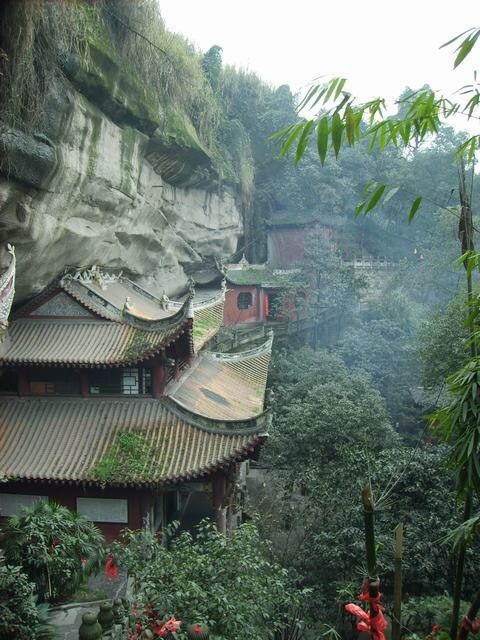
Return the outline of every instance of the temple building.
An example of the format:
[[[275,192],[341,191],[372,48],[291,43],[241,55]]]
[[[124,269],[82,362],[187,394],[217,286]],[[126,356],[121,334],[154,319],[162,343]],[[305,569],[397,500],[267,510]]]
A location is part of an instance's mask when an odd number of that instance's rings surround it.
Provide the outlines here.
[[[302,213],[277,212],[267,224],[266,234],[267,238],[267,262],[273,269],[288,269],[304,261],[306,248],[313,233],[319,233],[330,246],[333,253],[337,250],[334,229],[326,224],[320,217],[318,212]]]
[[[283,323],[305,319],[307,288],[293,285],[300,271],[299,267],[304,259],[306,244],[311,233],[319,227],[315,215],[294,215],[283,213],[277,215],[267,226],[267,262],[263,264],[249,264],[244,255],[238,263],[224,265],[222,269],[228,286],[225,303],[224,326],[252,323]]]
[[[303,330],[307,316],[308,285],[301,282],[301,267],[304,262],[308,247],[317,234],[326,242],[332,252],[336,251],[334,230],[319,219],[319,213],[299,213],[277,212],[266,227],[267,251],[267,262],[262,264],[252,264],[247,261],[244,255],[238,263],[222,265],[222,270],[228,286],[225,303],[224,326],[230,326],[257,323],[298,323],[299,330]]]
[[[226,286],[195,295],[192,288],[183,299],[175,302],[164,296],[156,297],[121,274],[106,273],[97,267],[66,273],[14,313],[0,346],[0,475],[8,479],[0,488],[0,519],[19,512],[21,506],[50,498],[95,521],[110,541],[124,528],[148,527],[159,532],[172,520],[179,520],[182,527],[190,528],[203,517],[212,516],[222,532],[241,518],[239,483],[245,471],[245,462],[256,454],[267,433],[269,414],[263,406],[272,339],[252,350],[231,354],[209,352],[205,347],[222,324]]]
[[[284,269],[272,268],[270,264],[249,264],[244,255],[239,263],[224,265],[223,270],[227,284],[224,314],[224,326],[229,326],[248,323],[283,322],[291,320],[299,320],[305,308],[306,295],[303,287],[292,289],[295,277],[299,275],[300,269]]]

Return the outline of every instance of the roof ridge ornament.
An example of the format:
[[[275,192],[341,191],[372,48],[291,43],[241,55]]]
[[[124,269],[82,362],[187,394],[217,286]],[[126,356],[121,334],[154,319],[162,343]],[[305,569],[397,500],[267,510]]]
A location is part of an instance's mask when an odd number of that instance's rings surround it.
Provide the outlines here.
[[[170,304],[171,302],[165,290],[163,290],[163,293],[160,299],[160,307],[165,311],[169,310],[171,305]]]
[[[123,275],[123,271],[121,271],[117,274],[106,272],[96,265],[92,265],[91,267],[82,268],[78,268],[64,274],[60,282],[62,284],[67,280],[71,280],[78,281],[84,284],[96,283],[103,290],[105,290],[107,285],[111,283],[120,281]]]
[[[187,297],[188,301],[188,307],[186,313],[186,317],[192,319],[194,318],[194,309],[195,287],[195,281],[190,277],[187,282],[188,288],[188,293]]]
[[[15,291],[14,285],[15,285],[16,262],[15,249],[13,245],[7,244],[7,250],[11,257],[10,263],[7,269],[0,277],[0,329],[6,329],[8,325],[8,319],[12,305]]]
[[[225,277],[227,271],[227,267],[226,265],[221,258],[215,257],[214,259],[217,270]]]
[[[250,266],[250,264],[246,258],[245,253],[244,254],[243,252],[242,257],[239,263],[242,267],[242,268],[246,268]]]

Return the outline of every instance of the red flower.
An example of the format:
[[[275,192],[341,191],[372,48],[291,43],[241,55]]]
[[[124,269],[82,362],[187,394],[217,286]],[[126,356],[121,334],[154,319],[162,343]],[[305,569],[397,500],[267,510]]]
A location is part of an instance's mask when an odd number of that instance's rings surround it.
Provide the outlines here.
[[[54,538],[52,541],[51,546],[54,547],[55,547],[61,544],[61,542],[58,538]]]
[[[440,630],[440,626],[438,624],[434,624],[432,628],[432,633],[438,633]]]
[[[176,632],[179,628],[181,624],[181,621],[177,621],[173,616],[163,624],[156,632],[158,636],[162,637],[166,637],[167,632]]]
[[[116,579],[118,575],[118,569],[115,560],[114,555],[110,552],[107,556],[107,561],[105,565],[105,572],[107,576],[108,580],[112,581]]]
[[[133,607],[133,617],[136,618],[138,617],[138,608],[136,604],[134,604]]]
[[[80,561],[81,564],[84,565],[88,562],[87,561],[85,558],[81,558]]]
[[[196,633],[200,633],[202,630],[202,626],[199,624],[197,624],[193,626],[193,631]]]

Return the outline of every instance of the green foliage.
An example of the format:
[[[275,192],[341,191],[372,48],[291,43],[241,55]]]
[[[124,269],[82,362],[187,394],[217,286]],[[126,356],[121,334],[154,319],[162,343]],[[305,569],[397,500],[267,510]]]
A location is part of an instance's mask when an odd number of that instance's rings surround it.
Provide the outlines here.
[[[302,476],[302,469],[308,470],[310,464],[325,464],[338,458],[345,449],[361,450],[370,446],[374,452],[398,440],[389,423],[384,401],[365,373],[349,371],[339,357],[324,350],[315,351],[306,348],[298,350],[273,354],[271,382],[275,390],[274,420],[266,453],[270,462],[276,466],[289,466],[297,477]]]
[[[197,622],[209,625],[213,637],[219,640],[236,640],[241,637],[264,640],[267,630],[272,633],[283,624],[282,612],[301,603],[304,594],[293,586],[288,572],[276,564],[268,561],[262,550],[263,545],[253,524],[242,525],[227,538],[206,521],[198,527],[195,536],[184,531],[174,538],[168,549],[159,541],[146,532],[125,532],[125,542],[115,544],[115,554],[121,564],[127,567],[129,574],[135,578],[136,596],[139,612],[150,602],[154,610],[163,612],[169,617],[173,615],[187,624]]]
[[[222,48],[217,45],[213,45],[203,56],[202,61],[202,68],[207,78],[207,79],[213,90],[217,90],[219,86],[222,63]]]
[[[459,294],[450,301],[446,307],[423,321],[418,335],[423,384],[428,387],[436,386],[443,383],[451,372],[459,369],[467,357],[466,350],[468,339],[468,332],[465,323],[467,309],[465,295]]]
[[[417,597],[411,598],[406,602],[402,604],[402,624],[412,633],[423,635],[430,631],[434,625],[438,625],[441,630],[449,630],[451,622],[451,616],[452,600],[450,596],[446,595],[437,595],[439,596]],[[461,604],[461,613],[468,611],[468,603],[463,601]]]
[[[21,566],[23,571],[35,585],[40,600],[56,601],[66,599],[93,570],[97,569],[103,557],[103,537],[95,525],[84,517],[71,512],[65,507],[52,503],[39,501],[30,509],[24,508],[20,516],[11,516],[3,530],[4,535],[2,544],[7,562],[15,566]]]
[[[141,475],[143,470],[148,466],[152,454],[151,449],[147,444],[144,437],[141,433],[131,432],[122,432],[117,434],[114,441],[96,465],[89,471],[89,475],[99,481],[103,487],[108,483],[123,483],[135,480]]]
[[[296,570],[302,583],[315,589],[314,601],[320,609],[312,614],[315,619],[334,622],[342,607],[335,595],[347,585],[358,585],[363,570],[364,547],[363,516],[360,499],[361,490],[367,480],[371,480],[378,509],[376,516],[377,555],[383,593],[387,601],[393,596],[393,531],[399,520],[405,524],[404,589],[413,595],[435,595],[450,588],[452,577],[450,545],[441,543],[459,521],[461,506],[455,503],[455,475],[444,467],[448,452],[446,447],[427,444],[413,448],[402,446],[390,425],[382,399],[366,375],[347,368],[338,355],[323,351],[304,350],[274,354],[271,382],[275,391],[274,420],[263,455],[270,468],[262,486],[253,492],[251,508],[260,512],[263,533],[272,540],[274,557]],[[469,575],[474,573],[475,553],[469,550],[467,557]],[[478,586],[476,579],[469,581],[468,595]],[[388,331],[402,333],[399,326],[391,327],[383,320]],[[358,353],[368,362],[368,345]],[[389,359],[398,357],[386,349],[384,367]],[[368,338],[368,327],[360,343]],[[404,327],[410,325],[406,316]]]
[[[457,472],[457,487],[459,494],[463,496],[471,489],[480,490],[480,465],[479,461],[480,445],[480,414],[478,406],[478,390],[480,386],[480,357],[477,356],[468,360],[461,369],[446,379],[451,399],[448,405],[442,408],[430,416],[430,422],[443,439],[451,444],[450,462]]]
[[[160,104],[164,106],[167,102],[185,112],[192,121],[202,142],[208,145],[212,142],[219,113],[219,108],[203,71],[201,57],[190,43],[180,35],[168,31],[160,14],[158,4],[153,0],[139,3],[122,0],[114,2],[107,0],[99,4],[99,15],[109,30],[113,45],[128,65],[130,60],[135,60],[135,73],[141,77],[146,85],[153,90]]]
[[[397,429],[402,433],[417,430],[420,417],[420,413],[412,398],[411,390],[419,376],[414,343],[414,333],[409,301],[398,294],[384,297],[380,303],[370,302],[360,321],[354,322],[338,346],[338,352],[350,369],[366,371],[385,400],[391,420],[397,425]]]
[[[47,0],[8,0],[0,6],[0,76],[3,80],[0,84],[0,111],[4,122],[15,127],[32,130],[42,124],[44,113],[43,109],[45,96],[54,78],[62,76],[59,61],[66,51],[83,57],[85,51],[84,42],[87,24],[78,8],[80,3],[76,0],[68,3],[58,3]]]
[[[29,580],[20,567],[13,566],[6,564],[4,554],[0,550],[0,637],[4,640],[36,640],[40,622],[36,603],[35,586]]]

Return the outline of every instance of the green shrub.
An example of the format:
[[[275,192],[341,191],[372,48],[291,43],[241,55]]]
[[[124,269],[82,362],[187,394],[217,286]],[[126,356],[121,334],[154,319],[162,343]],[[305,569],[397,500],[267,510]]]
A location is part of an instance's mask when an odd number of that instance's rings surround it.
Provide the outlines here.
[[[22,572],[20,568],[7,565],[3,554],[0,550],[0,639],[5,640],[36,640],[36,631],[39,624],[39,619],[34,586]]]
[[[12,516],[3,531],[4,537],[3,546],[7,563],[22,567],[22,569],[36,586],[38,595],[41,601],[58,601],[71,595],[83,580],[99,566],[104,554],[102,534],[92,522],[55,503],[38,502],[31,508],[24,508],[20,516]]]
[[[135,608],[136,624],[147,625],[152,609],[161,618],[174,616],[186,625],[198,623],[210,627],[211,636],[217,640],[236,640],[243,637],[252,640],[264,640],[268,631],[273,633],[284,625],[285,613],[301,605],[306,593],[296,588],[288,572],[265,557],[256,527],[251,524],[242,525],[227,538],[216,530],[207,520],[199,525],[194,536],[184,531],[175,538],[168,549],[147,532],[125,531],[124,543],[116,543],[113,548],[118,562],[126,567],[135,580]]]
[[[435,624],[442,630],[449,630],[451,622],[452,602],[452,598],[447,595],[440,595],[421,598],[417,597],[409,599],[402,607],[402,624],[411,632],[415,634],[424,635],[428,635]],[[462,601],[460,608],[462,614],[467,611],[469,606],[467,602]]]

